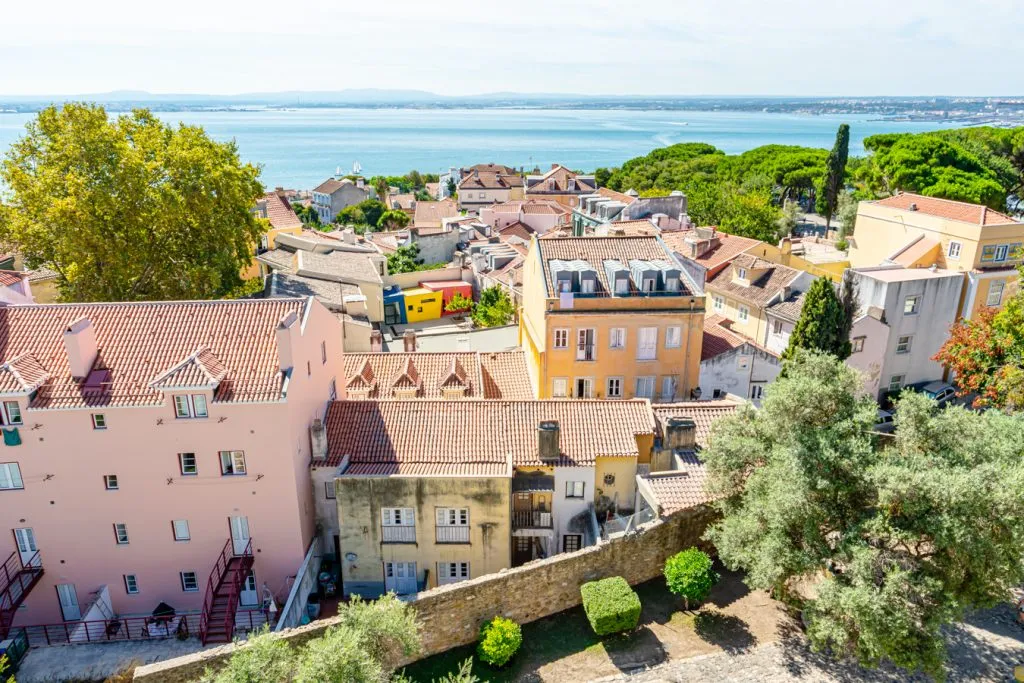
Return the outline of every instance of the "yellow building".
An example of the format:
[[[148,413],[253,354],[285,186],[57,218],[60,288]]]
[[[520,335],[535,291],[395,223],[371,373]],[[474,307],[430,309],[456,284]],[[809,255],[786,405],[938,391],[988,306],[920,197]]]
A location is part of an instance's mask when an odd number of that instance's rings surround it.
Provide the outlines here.
[[[959,313],[960,317],[972,318],[984,306],[1000,307],[1017,285],[1016,267],[1020,262],[1020,250],[1024,242],[1024,223],[981,205],[902,193],[882,200],[860,202],[850,252],[851,266],[855,268],[893,264],[911,268],[931,267],[963,272],[964,280]]]
[[[707,281],[705,285],[710,313],[731,320],[729,329],[760,343],[765,343],[768,331],[768,321],[766,309],[774,303],[782,302],[792,294],[807,290],[815,277],[809,273],[759,258],[748,251],[735,257],[728,266]]]
[[[416,287],[403,290],[407,322],[410,324],[422,321],[439,319],[442,315],[442,293],[422,287]]]
[[[257,254],[276,248],[276,239],[279,234],[301,235],[304,226],[292,208],[288,199],[284,196],[283,191],[267,192],[257,203],[254,211],[257,216],[267,221],[267,230],[264,234],[256,251]],[[242,273],[243,279],[250,279],[261,274],[260,265],[254,261]]]
[[[523,306],[520,318],[520,343],[525,350],[532,383],[539,398],[598,398],[617,399],[641,397],[664,402],[688,397],[698,385],[704,310],[704,301],[670,250],[658,236],[609,236],[605,237],[561,237],[533,239],[523,267]]]
[[[314,445],[314,469],[334,468],[333,486],[324,492],[336,503],[336,551],[345,593],[375,596],[391,589],[402,595],[491,573],[541,557],[577,550],[597,542],[599,523],[609,512],[626,513],[635,510],[638,463],[649,467],[654,443],[654,416],[647,400],[613,401],[467,400],[424,399],[420,400],[336,401],[329,406],[322,437],[312,440],[327,442],[320,452]]]

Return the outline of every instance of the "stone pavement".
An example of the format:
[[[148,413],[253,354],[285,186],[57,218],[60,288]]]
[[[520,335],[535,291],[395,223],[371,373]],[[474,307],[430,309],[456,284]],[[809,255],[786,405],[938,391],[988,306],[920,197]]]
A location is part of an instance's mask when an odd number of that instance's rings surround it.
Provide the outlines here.
[[[57,646],[31,649],[21,664],[16,676],[17,683],[60,683],[71,680],[80,681],[101,681],[132,664],[149,663],[188,654],[204,649],[198,638],[191,638],[183,641],[168,639],[123,641],[107,643]]]

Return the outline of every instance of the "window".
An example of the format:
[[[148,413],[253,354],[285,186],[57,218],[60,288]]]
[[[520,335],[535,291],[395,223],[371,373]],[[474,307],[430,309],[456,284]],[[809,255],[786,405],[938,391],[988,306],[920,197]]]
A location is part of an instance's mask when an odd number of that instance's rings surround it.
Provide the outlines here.
[[[119,487],[118,482],[117,475],[110,474],[108,475],[104,475],[104,485],[107,490],[118,490]]]
[[[567,481],[565,495],[566,498],[584,498],[585,482],[581,481]]]
[[[862,336],[852,338],[851,343],[851,353],[858,353],[863,351],[866,337]]]
[[[311,361],[307,361],[307,377],[311,377]]]
[[[589,278],[581,280],[581,293],[586,294],[593,294],[595,290],[595,280]]]
[[[947,258],[954,260],[958,260],[960,256],[962,248],[961,242],[955,241],[950,241],[948,247],[947,254]]]
[[[763,396],[763,384],[751,384],[750,391],[750,399],[755,400],[760,400]]]
[[[581,361],[591,361],[595,360],[595,330],[591,327],[577,330],[577,347],[576,360]]]
[[[783,324],[781,320],[775,320],[773,323],[773,334],[778,335],[782,333],[783,328]]]
[[[615,398],[622,398],[622,377],[611,377],[607,379],[607,386],[606,397],[610,399]]]
[[[469,567],[469,562],[440,562],[437,564],[438,570],[438,584],[440,585],[453,583],[470,578]]]
[[[245,457],[243,451],[220,451],[221,471],[223,475],[246,475],[246,468]]]
[[[593,378],[576,378],[576,398],[584,398],[586,399],[593,398]]]
[[[905,335],[898,337],[896,348],[896,354],[905,354],[910,352],[912,343],[912,335]]]
[[[335,401],[337,397],[336,383],[336,379],[332,377],[329,387],[329,401]]]
[[[717,312],[721,312],[724,307],[724,298],[715,294],[713,297],[713,310]]]
[[[656,278],[644,278],[642,281],[642,292],[652,292],[655,290],[657,281]]]
[[[919,312],[920,298],[919,294],[905,297],[904,306],[904,315],[914,315]]]
[[[187,520],[172,520],[172,531],[174,540],[181,542],[190,540],[190,532],[189,525]]]
[[[578,551],[581,547],[581,534],[568,534],[563,535],[562,550],[567,553]]]
[[[199,588],[196,572],[192,571],[183,571],[179,573],[180,575],[181,587],[184,592],[198,592]]]
[[[6,425],[22,425],[22,420],[20,406],[17,401],[3,401],[3,423]]]
[[[752,357],[748,355],[738,355],[737,358],[737,371],[741,371],[748,370],[750,367]]]
[[[653,327],[645,327],[638,330],[637,360],[652,360],[656,358],[657,340],[657,328]]]
[[[653,398],[654,394],[655,378],[654,376],[641,376],[636,378],[635,392],[635,396],[639,398]]]
[[[197,475],[197,467],[195,455],[194,453],[178,453],[180,469],[181,475]]]
[[[739,322],[747,322],[749,318],[750,309],[745,305],[740,305],[738,309],[738,318]]]
[[[552,398],[565,398],[567,395],[567,378],[553,378],[552,383]]]
[[[435,509],[436,543],[469,543],[469,508],[452,508],[440,507]]]
[[[336,499],[336,482],[333,480],[325,482],[325,498],[329,500]]]
[[[2,463],[0,466],[0,490],[15,490],[24,488],[19,463]]]
[[[892,375],[888,387],[888,391],[893,393],[897,392],[901,389],[904,379],[904,375]]]
[[[665,348],[677,348],[681,346],[681,327],[676,326],[666,327]]]
[[[126,526],[124,523],[114,523],[114,527],[116,543],[119,545],[127,545],[129,542],[129,538]]]
[[[132,595],[139,593],[139,589],[136,575],[132,574],[125,574],[123,577],[126,593]]]
[[[1005,244],[1001,245],[990,245],[983,247],[981,261],[990,261],[1001,262],[1016,256],[1016,252],[1020,248],[1021,244]]]
[[[675,292],[680,290],[681,281],[677,278],[667,278],[665,283],[666,291]]]
[[[553,345],[555,349],[565,349],[568,345],[568,329],[554,329],[554,343]]]
[[[382,542],[399,543],[416,543],[415,512],[414,508],[381,508]]]
[[[468,526],[469,508],[448,508],[440,507],[436,509],[436,521],[438,526]]]
[[[104,414],[92,414],[91,418],[92,420],[92,425],[94,430],[103,430],[107,428]]]
[[[322,340],[321,344],[321,348],[322,364],[326,364],[327,360],[326,342]]]
[[[620,349],[625,347],[626,333],[626,328],[611,328],[610,333],[610,340],[609,347],[613,349]]]
[[[665,376],[662,380],[661,401],[670,401],[674,399],[678,383],[678,380],[676,376]]]
[[[174,396],[175,416],[180,419],[197,418],[205,418],[208,416],[206,396],[202,394],[195,394],[191,395],[178,395]]]
[[[746,279],[747,273],[745,268],[741,267],[740,266],[737,270],[737,275],[739,279]]]
[[[993,307],[998,307],[1001,303],[1003,293],[1005,286],[1005,281],[1001,280],[995,280],[990,283],[986,300],[986,306]]]
[[[614,291],[616,295],[628,295],[630,291],[629,281],[628,278],[619,278],[615,280]]]

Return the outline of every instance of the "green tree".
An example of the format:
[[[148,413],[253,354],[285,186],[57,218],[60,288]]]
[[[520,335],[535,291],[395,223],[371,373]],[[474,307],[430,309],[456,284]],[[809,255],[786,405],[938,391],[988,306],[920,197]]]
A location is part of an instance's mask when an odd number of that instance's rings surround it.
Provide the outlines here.
[[[594,173],[596,183],[598,187],[606,187],[612,174],[612,170],[602,167],[596,169]]]
[[[822,180],[822,193],[818,195],[819,211],[826,217],[826,229],[830,228],[832,219],[838,209],[839,196],[845,185],[845,176],[849,144],[849,125],[844,123],[839,126],[834,145],[826,161],[826,172]]]
[[[708,448],[702,454],[708,473],[707,487],[723,517],[707,533],[728,568],[744,570],[749,587],[769,590],[802,611],[811,645],[839,656],[852,656],[870,667],[886,659],[901,667],[940,676],[945,656],[941,627],[963,616],[966,610],[991,606],[1009,598],[1012,588],[1024,581],[1024,566],[1020,561],[1024,529],[1024,418],[993,411],[978,414],[956,406],[941,410],[921,394],[906,391],[896,403],[896,435],[883,448],[872,431],[878,404],[861,392],[862,378],[856,371],[826,354],[802,352],[766,395],[760,410],[748,410],[718,421]]]
[[[839,242],[836,246],[845,250],[849,236],[853,235],[858,207],[858,203],[851,193],[843,190],[838,197],[836,216],[839,222]]]
[[[388,268],[388,272],[392,274],[418,271],[423,264],[423,260],[419,258],[420,248],[418,244],[414,244],[400,246],[393,252],[387,255]]]
[[[387,209],[384,203],[375,199],[367,199],[339,211],[335,219],[336,223],[342,225],[365,226],[377,226],[380,219]]]
[[[412,170],[406,176],[409,183],[412,189],[422,189],[424,186],[424,181],[422,175],[416,170]]]
[[[780,216],[777,221],[778,233],[778,237],[782,238],[793,236],[796,230],[797,226],[803,215],[799,205],[796,201],[786,201],[783,206]]]
[[[71,103],[48,107],[27,125],[25,135],[13,143],[0,164],[0,187],[6,187],[0,211],[0,240],[19,249],[30,267],[45,266],[55,271],[62,301],[117,301],[203,299],[221,296],[240,283],[240,270],[251,263],[254,248],[266,226],[251,210],[263,191],[256,165],[241,163],[235,144],[214,142],[198,126],[167,126],[145,109],[111,119],[101,106]]]
[[[447,186],[448,196],[455,197],[457,193],[457,187],[456,183],[453,178],[450,177],[447,182]]]
[[[250,636],[244,646],[237,648],[222,670],[215,673],[207,670],[202,680],[216,683],[258,683],[264,681],[288,681],[296,664],[296,654],[286,641],[272,634],[267,627]]]
[[[719,578],[718,574],[713,570],[713,562],[709,555],[695,547],[691,547],[674,555],[667,560],[664,567],[664,573],[669,591],[684,599],[684,608],[689,611],[689,600],[697,602],[705,598]]]
[[[387,178],[382,176],[378,176],[372,179],[372,186],[376,194],[376,199],[381,202],[385,202],[390,192],[390,184]]]
[[[805,295],[800,317],[790,337],[788,345],[782,355],[783,360],[793,360],[797,355],[799,350],[815,350],[830,354],[841,360],[848,358],[851,351],[849,332],[852,322],[852,313],[845,309],[833,284],[828,278],[820,277],[813,282]]]
[[[476,326],[482,328],[502,326],[510,324],[515,314],[515,310],[507,291],[499,285],[494,285],[483,290],[480,294],[479,300],[473,309],[471,318]]]
[[[425,189],[420,189],[415,192],[414,196],[416,201],[431,201],[435,200],[435,197],[431,196]]]
[[[473,306],[473,300],[464,296],[460,293],[456,292],[445,306],[444,311],[452,313],[463,312],[471,310]]]
[[[410,221],[409,215],[402,210],[386,210],[380,217],[377,222],[377,227],[383,230],[394,230],[406,227]]]
[[[298,218],[305,224],[317,228],[318,228],[322,225],[317,212],[312,206],[306,206],[300,205],[295,208],[295,212]]]

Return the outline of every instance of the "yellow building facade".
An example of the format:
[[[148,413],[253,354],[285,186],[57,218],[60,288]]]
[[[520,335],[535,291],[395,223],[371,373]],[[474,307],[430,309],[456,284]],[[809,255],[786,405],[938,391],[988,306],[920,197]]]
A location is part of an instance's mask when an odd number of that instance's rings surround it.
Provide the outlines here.
[[[538,398],[575,398],[620,399],[643,397],[659,402],[687,398],[698,385],[704,311],[704,302],[660,237],[609,237],[533,238],[523,269],[523,306],[520,318],[520,342],[525,351],[532,382]]]

